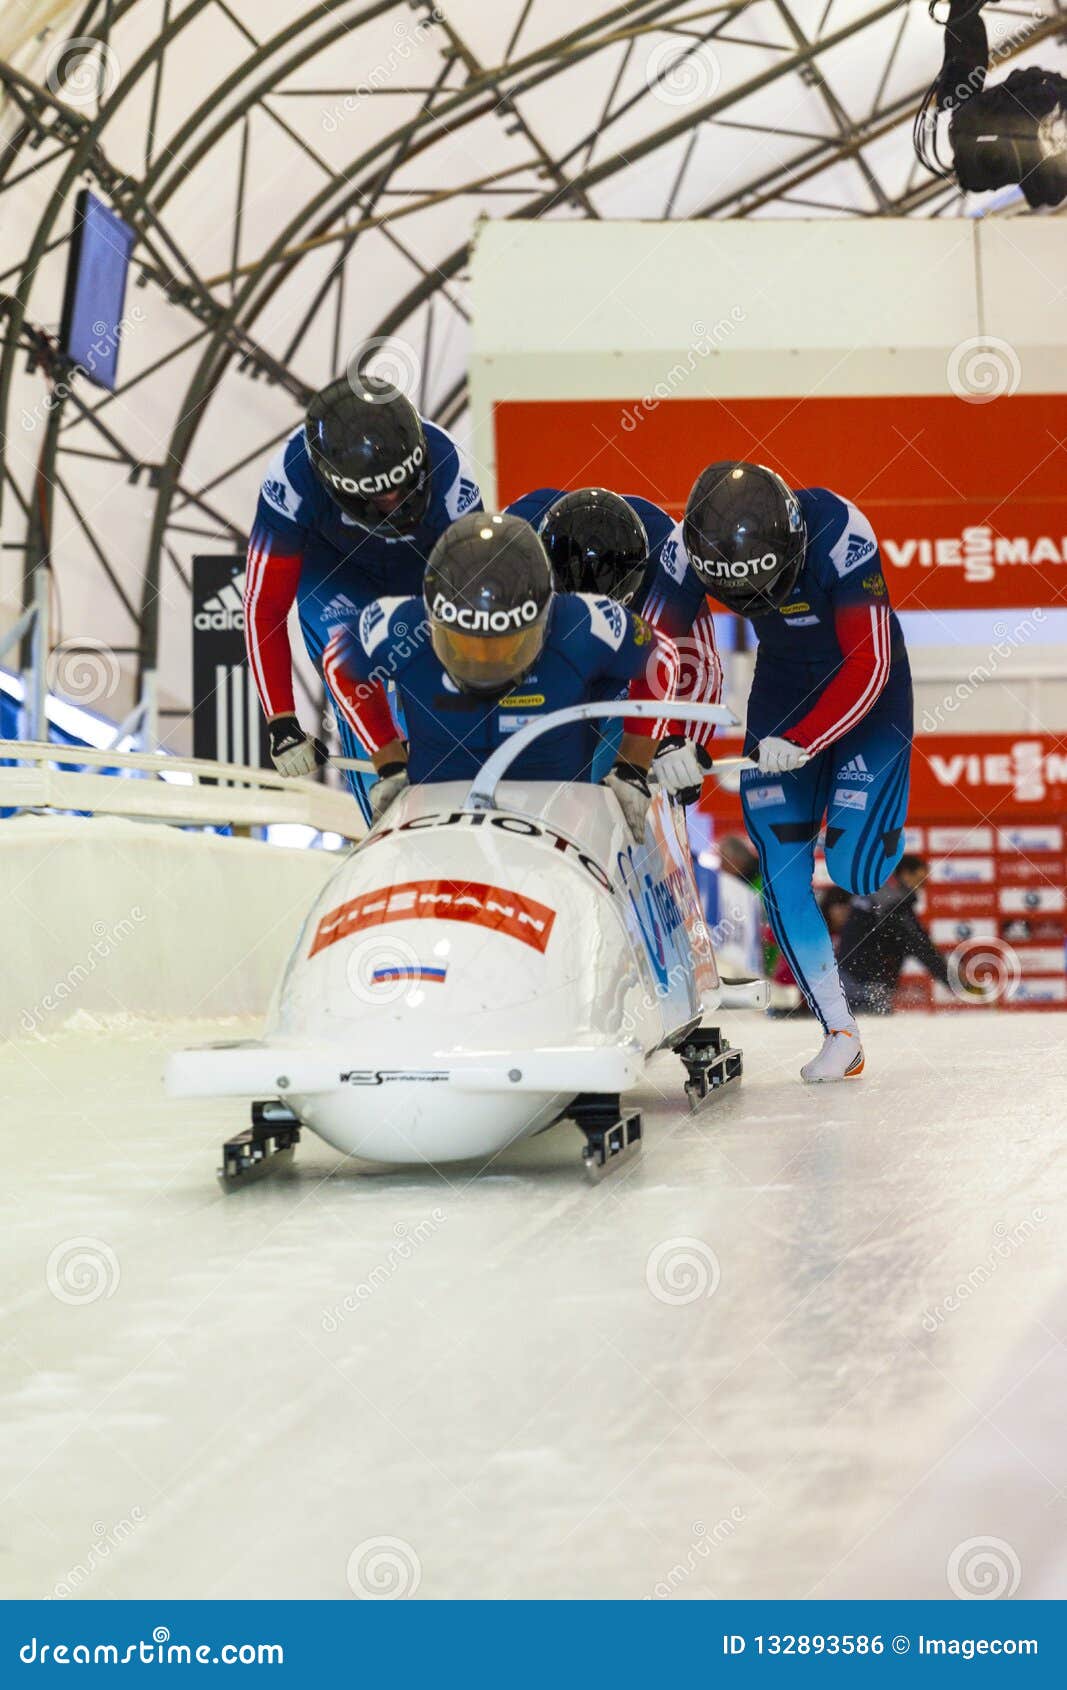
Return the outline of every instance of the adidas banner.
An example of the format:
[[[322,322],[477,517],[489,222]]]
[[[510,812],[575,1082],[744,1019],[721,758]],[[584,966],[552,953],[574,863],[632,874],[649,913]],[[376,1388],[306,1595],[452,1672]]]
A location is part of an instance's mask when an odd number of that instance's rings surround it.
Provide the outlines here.
[[[263,767],[270,767],[267,732],[245,654],[243,603],[246,561],[244,555],[235,556],[196,556],[193,560],[192,588],[193,754],[198,758]]]

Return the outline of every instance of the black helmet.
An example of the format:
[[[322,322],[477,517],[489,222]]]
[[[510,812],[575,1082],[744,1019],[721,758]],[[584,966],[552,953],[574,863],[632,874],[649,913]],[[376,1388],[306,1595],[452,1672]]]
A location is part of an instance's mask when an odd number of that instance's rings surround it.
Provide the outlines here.
[[[784,603],[794,588],[804,557],[807,531],[798,499],[778,474],[764,466],[745,462],[723,461],[711,465],[699,475],[688,497],[683,528],[684,542],[690,564],[711,597],[729,609],[748,617],[764,615]]]
[[[378,377],[339,377],[311,399],[304,427],[311,463],[318,478],[332,498],[355,524],[391,538],[407,535],[420,524],[429,503],[429,464],[427,444],[421,420],[412,403],[388,382]]]
[[[641,586],[648,559],[648,537],[644,524],[623,497],[600,488],[586,488],[562,496],[550,507],[537,530],[550,561],[557,590],[600,594],[627,605]]]
[[[517,516],[472,511],[460,517],[438,538],[427,564],[423,590],[430,622],[433,649],[453,682],[465,692],[499,696],[534,663],[542,650],[553,592],[552,573],[543,547],[532,527]]]

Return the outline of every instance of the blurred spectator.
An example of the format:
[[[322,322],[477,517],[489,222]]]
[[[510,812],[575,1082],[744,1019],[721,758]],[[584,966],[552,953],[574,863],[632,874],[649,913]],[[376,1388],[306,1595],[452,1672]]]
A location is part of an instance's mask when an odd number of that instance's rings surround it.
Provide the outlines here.
[[[772,1017],[801,1015],[807,1017],[811,1012],[769,924],[765,921],[761,932],[764,972],[771,985],[769,1013]]]
[[[832,885],[824,890],[819,899],[819,905],[828,929],[835,954],[839,954],[842,935],[851,913],[853,900],[852,895],[842,888]]]
[[[948,965],[915,913],[915,900],[929,872],[927,863],[917,855],[905,854],[887,883],[878,892],[854,898],[837,947],[845,993],[853,1013],[890,1014],[903,962],[913,956],[940,984],[949,984]]]
[[[725,835],[719,843],[719,855],[722,870],[731,874],[755,890],[760,891],[760,875],[757,855],[746,839],[736,835]]]
[[[715,907],[710,915],[720,972],[724,978],[751,978],[760,976],[760,931],[762,916],[758,858],[745,838],[735,835],[725,835],[717,844],[719,864],[717,877]]]

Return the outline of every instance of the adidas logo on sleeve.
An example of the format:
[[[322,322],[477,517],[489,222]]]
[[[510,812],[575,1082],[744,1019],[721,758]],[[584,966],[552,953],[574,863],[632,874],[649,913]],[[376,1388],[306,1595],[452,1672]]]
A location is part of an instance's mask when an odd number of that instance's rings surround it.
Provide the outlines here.
[[[845,559],[844,573],[848,573],[854,568],[867,561],[873,554],[875,548],[871,540],[864,536],[852,534],[849,538]]]
[[[359,612],[359,607],[347,594],[339,593],[332,598],[320,612],[320,623],[331,630],[335,627],[353,620]]]
[[[877,556],[878,549],[876,536],[868,520],[858,508],[846,501],[839,501],[845,506],[846,514],[845,525],[839,537],[830,549],[829,556],[838,577],[842,578],[868,563]]]

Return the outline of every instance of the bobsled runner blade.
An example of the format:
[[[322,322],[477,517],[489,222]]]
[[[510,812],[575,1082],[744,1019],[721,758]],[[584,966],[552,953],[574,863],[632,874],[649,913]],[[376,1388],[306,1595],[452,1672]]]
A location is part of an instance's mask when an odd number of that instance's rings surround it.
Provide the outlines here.
[[[566,1113],[585,1134],[586,1142],[583,1152],[583,1162],[590,1180],[598,1181],[612,1173],[640,1152],[642,1143],[642,1118],[640,1110],[622,1108],[618,1094],[582,1094],[577,1097]]]
[[[691,1112],[695,1112],[711,1097],[743,1077],[743,1052],[731,1045],[718,1028],[696,1028],[675,1049],[686,1068],[688,1077],[684,1087]]]
[[[216,1173],[224,1192],[251,1182],[292,1163],[296,1146],[300,1140],[301,1124],[291,1109],[277,1099],[252,1104],[252,1126],[223,1143],[222,1162]]]

